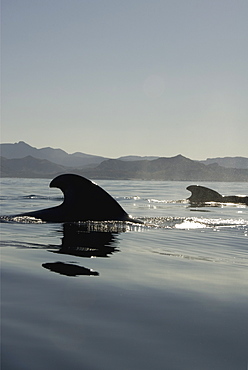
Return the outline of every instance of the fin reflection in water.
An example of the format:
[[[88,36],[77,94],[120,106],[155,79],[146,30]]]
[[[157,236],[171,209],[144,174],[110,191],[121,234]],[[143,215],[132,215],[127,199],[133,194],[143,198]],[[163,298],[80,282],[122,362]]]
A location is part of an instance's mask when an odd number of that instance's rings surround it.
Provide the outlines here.
[[[50,270],[50,271],[58,273],[62,275],[70,276],[74,276],[75,277],[81,275],[93,275],[98,277],[99,273],[90,269],[72,264],[68,264],[61,262],[54,262],[52,263],[46,263],[42,264],[42,268],[43,267]]]
[[[113,232],[109,231],[90,231],[88,225],[82,224],[73,223],[67,224],[63,224],[63,232],[62,243],[58,251],[52,251],[55,253],[71,255],[83,257],[107,257],[115,252],[119,251],[113,244],[117,244],[116,236]]]
[[[109,231],[96,231],[99,227],[99,225],[91,226],[87,224],[69,223],[65,223],[62,230],[63,234],[62,243],[58,250],[52,250],[53,253],[77,256],[86,258],[95,257],[109,257],[115,252],[119,251],[113,244],[117,243],[116,237],[117,231],[116,227],[114,228],[115,232]],[[89,275],[99,276],[98,272],[78,265],[61,262],[54,262],[52,263],[45,263],[41,266],[59,274],[69,276]],[[122,227],[121,229],[122,233],[124,230]]]

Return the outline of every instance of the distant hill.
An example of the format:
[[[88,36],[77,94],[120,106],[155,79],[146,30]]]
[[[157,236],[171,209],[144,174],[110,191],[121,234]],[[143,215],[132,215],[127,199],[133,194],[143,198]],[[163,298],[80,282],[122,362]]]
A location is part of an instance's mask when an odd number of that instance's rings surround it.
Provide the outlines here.
[[[0,145],[1,156],[8,159],[23,158],[29,156],[40,159],[45,159],[49,161],[63,166],[76,167],[82,167],[91,165],[94,166],[100,163],[107,158],[103,157],[82,153],[78,153],[69,154],[63,150],[59,149],[54,149],[49,147],[38,149],[29,145],[22,141],[13,144],[9,143],[4,143]]]
[[[0,156],[1,162],[1,177],[9,177],[32,178],[48,178],[53,177],[58,174],[66,172],[70,172],[68,167],[58,165],[47,160],[34,158],[31,156],[27,156],[23,158],[9,159]]]
[[[145,180],[184,181],[186,180],[191,181],[248,181],[248,170],[242,169],[235,169],[225,168],[215,164],[205,165],[197,161],[194,161],[178,154],[177,156],[169,158],[162,157],[151,161],[146,160],[136,161],[123,161],[115,159],[107,160],[103,162],[95,168],[87,169],[81,169],[80,174],[93,178],[114,179],[140,179]]]
[[[222,158],[219,157],[215,158],[208,158],[205,160],[200,161],[201,163],[209,165],[208,164],[216,163],[220,165],[221,166],[228,168],[233,168],[248,169],[248,158],[244,157],[224,157]]]
[[[96,156],[78,152],[73,154],[69,154],[60,149],[47,148],[37,149],[21,141],[19,143],[11,144],[1,144],[2,157],[1,160],[1,177],[28,177],[53,178],[59,174],[68,172],[75,173],[94,179],[125,179],[177,181],[248,181],[248,168],[230,168],[231,164],[239,166],[247,166],[248,158],[239,157],[231,158],[210,158],[205,161],[195,161],[185,157],[180,154],[174,157],[149,157],[129,156],[121,157],[118,159],[105,159],[104,157]],[[225,165],[221,166],[217,163],[217,159],[222,161]]]
[[[140,156],[131,155],[127,156],[120,157],[117,159],[124,161],[130,161],[147,160],[153,160],[158,158],[160,157],[154,156]]]

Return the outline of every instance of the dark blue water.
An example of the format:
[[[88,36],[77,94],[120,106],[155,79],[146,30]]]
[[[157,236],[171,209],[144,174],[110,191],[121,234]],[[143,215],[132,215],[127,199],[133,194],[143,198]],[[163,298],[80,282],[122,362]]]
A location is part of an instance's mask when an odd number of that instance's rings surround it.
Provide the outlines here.
[[[184,199],[190,195],[186,189],[188,182],[97,181],[100,185],[113,195],[130,214],[145,221],[145,226],[118,223],[86,224],[47,224],[25,219],[19,220],[8,218],[1,225],[1,240],[2,370],[37,369],[135,370],[148,369],[247,370],[248,358],[248,207],[240,205],[210,205],[206,207],[191,207]],[[2,179],[1,195],[2,203],[1,214],[6,215],[58,205],[62,200],[60,190],[48,188],[49,180],[41,179]],[[248,185],[244,183],[203,183],[223,194],[248,194]]]

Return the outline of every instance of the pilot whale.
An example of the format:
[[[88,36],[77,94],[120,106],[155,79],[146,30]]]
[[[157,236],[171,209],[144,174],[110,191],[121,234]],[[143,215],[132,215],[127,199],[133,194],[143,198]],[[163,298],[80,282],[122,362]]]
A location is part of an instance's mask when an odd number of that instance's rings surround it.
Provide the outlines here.
[[[42,220],[42,221],[58,223],[84,221],[128,221],[138,223],[142,223],[140,220],[136,220],[129,216],[116,200],[102,188],[93,182],[81,176],[74,174],[62,174],[53,179],[50,184],[50,188],[58,188],[64,193],[64,200],[62,204],[54,207],[30,212],[24,213],[17,215],[19,217],[25,216],[34,217]]]
[[[189,203],[202,203],[209,202],[228,203],[239,203],[248,205],[248,196],[235,195],[233,196],[224,196],[220,194],[216,191],[206,187],[198,185],[191,185],[186,188],[186,189],[190,191],[192,193],[190,197],[186,198],[191,202]]]

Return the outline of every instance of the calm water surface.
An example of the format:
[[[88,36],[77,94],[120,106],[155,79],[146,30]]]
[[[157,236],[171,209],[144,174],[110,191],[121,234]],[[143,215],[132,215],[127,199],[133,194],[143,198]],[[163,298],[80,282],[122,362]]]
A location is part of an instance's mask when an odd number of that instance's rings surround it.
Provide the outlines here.
[[[31,220],[1,219],[1,234],[2,370],[33,369],[52,370],[56,369],[115,370],[182,370],[248,370],[248,207],[240,205],[211,205],[204,207],[191,207],[185,200],[190,194],[186,189],[188,182],[116,181],[96,181],[99,185],[113,195],[129,214],[144,221],[144,226],[119,223],[55,224],[38,223]],[[1,215],[13,215],[21,212],[49,207],[60,204],[63,198],[60,190],[48,188],[50,180],[42,179],[5,179],[1,179]],[[201,183],[225,195],[248,194],[248,183],[212,183]]]

